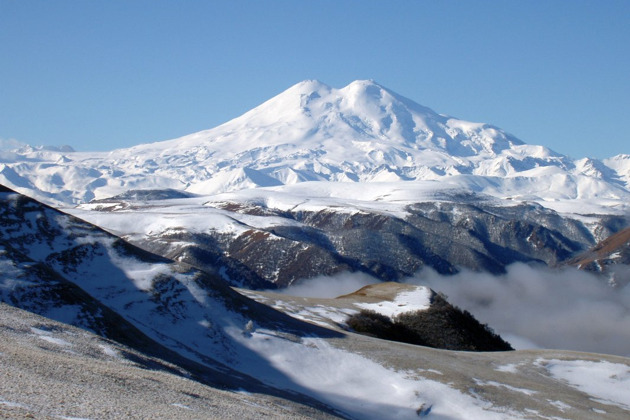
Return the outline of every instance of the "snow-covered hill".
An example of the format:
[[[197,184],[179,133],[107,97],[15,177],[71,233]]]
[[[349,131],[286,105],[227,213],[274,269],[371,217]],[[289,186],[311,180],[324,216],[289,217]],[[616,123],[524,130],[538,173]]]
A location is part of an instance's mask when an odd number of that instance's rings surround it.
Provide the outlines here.
[[[316,81],[301,82],[241,116],[215,128],[175,139],[103,153],[79,153],[66,149],[51,150],[26,147],[0,155],[0,183],[49,202],[78,203],[112,196],[130,189],[168,188],[206,195],[255,187],[265,187],[309,181],[367,182],[430,180],[456,182],[470,191],[487,193],[502,198],[541,200],[606,200],[611,204],[627,201],[630,178],[630,159],[623,155],[602,161],[590,159],[573,160],[541,146],[528,145],[498,128],[487,124],[468,122],[437,113],[397,94],[374,82],[362,80],[354,82],[339,90]]]

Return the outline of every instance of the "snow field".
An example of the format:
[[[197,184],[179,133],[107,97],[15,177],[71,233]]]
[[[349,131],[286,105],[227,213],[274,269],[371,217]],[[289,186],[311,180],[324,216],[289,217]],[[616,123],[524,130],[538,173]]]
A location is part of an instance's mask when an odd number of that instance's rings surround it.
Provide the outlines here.
[[[392,318],[402,313],[428,309],[430,305],[431,291],[428,287],[416,286],[415,290],[399,292],[392,301],[384,301],[377,303],[355,303],[355,306],[363,309],[372,310],[386,316]]]
[[[298,342],[289,341],[270,330],[257,330],[249,336],[243,335],[241,330],[234,329],[228,333],[232,338],[270,364],[276,373],[263,379],[277,386],[301,391],[317,398],[357,418],[380,420],[385,418],[408,419],[417,419],[420,414],[425,415],[430,414],[429,418],[440,419],[464,418],[469,419],[504,419],[521,418],[518,413],[492,407],[490,403],[463,393],[440,382],[389,369],[363,356],[338,349],[319,338],[305,338]],[[251,374],[261,372],[259,361],[246,353],[242,355],[240,369]]]
[[[630,411],[630,365],[621,363],[612,363],[607,361],[569,360],[550,360],[540,359],[536,362],[547,369],[551,375],[588,394],[596,401],[604,404],[615,405]]]

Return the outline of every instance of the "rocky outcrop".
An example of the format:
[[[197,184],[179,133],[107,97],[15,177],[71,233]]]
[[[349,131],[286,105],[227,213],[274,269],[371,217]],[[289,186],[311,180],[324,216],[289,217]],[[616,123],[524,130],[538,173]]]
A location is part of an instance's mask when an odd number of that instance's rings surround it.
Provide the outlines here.
[[[630,267],[630,228],[625,228],[602,241],[587,251],[573,258],[566,263],[572,265],[584,270],[604,273],[610,276],[610,281],[614,284],[625,284],[629,281]]]

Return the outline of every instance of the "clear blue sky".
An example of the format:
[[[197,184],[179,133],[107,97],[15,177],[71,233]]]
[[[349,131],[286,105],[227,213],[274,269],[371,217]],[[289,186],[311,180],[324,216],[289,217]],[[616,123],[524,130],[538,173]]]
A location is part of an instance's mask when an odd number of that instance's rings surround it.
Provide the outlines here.
[[[0,139],[13,139],[35,145],[71,145],[78,150],[107,150],[176,137],[215,126],[236,117],[303,79],[317,79],[334,87],[342,87],[356,79],[371,79],[435,111],[468,120],[493,123],[530,144],[541,144],[576,158],[587,156],[603,158],[630,151],[630,1],[598,0],[480,1],[262,0],[241,1],[85,0],[0,0]]]

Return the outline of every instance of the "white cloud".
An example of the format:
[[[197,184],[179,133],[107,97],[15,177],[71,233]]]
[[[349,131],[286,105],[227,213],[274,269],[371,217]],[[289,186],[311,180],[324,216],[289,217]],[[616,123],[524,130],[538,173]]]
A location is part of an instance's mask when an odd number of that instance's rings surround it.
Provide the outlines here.
[[[9,139],[0,138],[0,151],[10,151],[18,149],[22,147],[27,146],[27,144],[19,141],[13,138]]]
[[[426,269],[404,282],[428,286],[436,291],[445,293],[451,303],[469,311],[482,323],[486,323],[517,349],[538,348],[562,349],[630,356],[630,285],[626,276],[628,272],[619,271],[616,275],[617,287],[612,287],[605,278],[570,267],[557,269],[521,264],[515,264],[508,267],[506,274],[497,276],[465,270],[453,276],[443,276],[430,269]],[[314,278],[288,288],[282,293],[307,297],[334,297],[352,292],[366,285],[376,283],[376,279],[361,273],[344,273],[333,276]]]
[[[466,271],[447,278],[429,270],[424,270],[408,282],[426,285],[447,295],[451,303],[468,310],[482,322],[487,324],[518,348],[551,348],[615,354],[630,356],[630,288],[628,284],[611,287],[604,278],[572,268],[552,269],[516,264],[508,267],[507,274],[498,276]]]
[[[377,283],[378,280],[364,273],[349,273],[345,272],[331,276],[320,276],[302,281],[287,288],[282,290],[273,290],[273,291],[293,296],[308,297],[331,298],[346,294],[351,293],[367,285]]]

